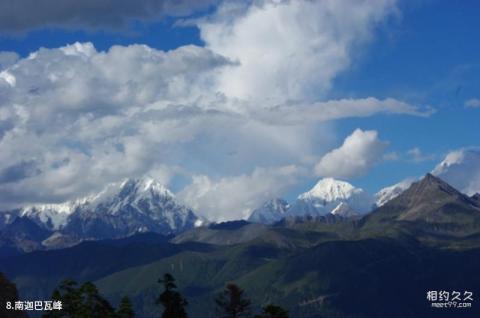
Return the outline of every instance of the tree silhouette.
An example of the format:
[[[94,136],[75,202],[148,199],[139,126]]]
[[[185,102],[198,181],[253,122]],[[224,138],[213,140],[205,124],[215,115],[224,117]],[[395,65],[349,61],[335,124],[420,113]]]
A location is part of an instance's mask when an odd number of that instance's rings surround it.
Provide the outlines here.
[[[52,300],[57,301],[61,301],[62,305],[62,310],[59,311],[55,310],[47,312],[42,316],[45,318],[74,317],[81,312],[81,296],[76,282],[72,280],[63,280],[60,284],[52,293]]]
[[[282,307],[271,304],[268,305],[262,308],[262,312],[260,315],[256,315],[255,318],[287,318],[289,317],[288,313],[289,312],[282,308]]]
[[[121,299],[121,300],[118,308],[116,314],[117,318],[134,318],[135,316],[130,299],[126,296]]]
[[[11,282],[0,272],[0,317],[5,318],[22,318],[28,316],[23,311],[7,309],[11,306],[10,308],[14,308],[14,304],[18,299],[18,294],[17,289],[15,284]]]
[[[83,302],[83,306],[81,307],[85,313],[84,317],[96,317],[101,318],[106,317],[110,317],[115,318],[115,313],[114,309],[109,303],[109,302],[100,295],[96,286],[92,282],[87,282],[80,287],[80,291]]]
[[[164,285],[164,291],[159,296],[156,301],[156,304],[162,305],[164,308],[161,318],[184,318],[188,317],[185,308],[188,304],[185,298],[176,290],[177,288],[174,277],[170,273],[165,273],[163,279],[158,279],[158,282]]]
[[[234,284],[230,282],[226,287],[224,291],[220,294],[219,294],[215,300],[218,315],[223,318],[232,318],[245,317],[250,315],[251,300],[244,298],[244,292],[241,288]]]
[[[62,302],[62,310],[58,311],[56,310],[50,311],[43,315],[44,318],[60,318],[62,317],[77,318],[89,317],[94,318],[115,318],[115,313],[113,308],[106,299],[105,299],[100,295],[96,286],[92,282],[87,282],[80,286],[73,280],[66,280],[60,283],[59,287],[55,289],[52,295],[52,300],[57,300]]]

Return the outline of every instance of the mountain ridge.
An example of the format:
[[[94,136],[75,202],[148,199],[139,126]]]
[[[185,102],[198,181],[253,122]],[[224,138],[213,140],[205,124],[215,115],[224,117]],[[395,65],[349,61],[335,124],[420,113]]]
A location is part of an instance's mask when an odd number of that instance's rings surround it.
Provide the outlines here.
[[[94,280],[100,291],[114,303],[126,294],[130,296],[139,317],[150,317],[158,312],[152,300],[160,288],[155,279],[166,272],[173,273],[181,291],[188,299],[190,317],[213,317],[214,295],[221,291],[226,282],[234,282],[243,288],[255,304],[278,303],[288,309],[293,317],[435,317],[439,316],[425,299],[425,291],[442,284],[440,288],[470,290],[477,294],[480,280],[477,273],[480,262],[480,209],[474,200],[432,175],[427,175],[397,197],[359,219],[343,218],[330,213],[319,216],[288,217],[270,226],[242,221],[226,222],[192,229],[170,238],[140,238],[136,235],[126,239],[88,242],[62,250],[37,252],[11,257],[8,262],[0,262],[0,270],[6,271],[19,288],[22,298],[46,298],[62,275],[73,275],[76,279]],[[120,257],[124,252],[140,261],[131,262],[130,257],[122,258],[126,263],[118,265],[110,257]],[[406,306],[391,307],[391,297],[401,297]],[[54,255],[63,255],[55,258],[53,277],[48,264]],[[479,309],[475,307],[469,311],[474,318]],[[78,272],[77,262],[88,268]],[[92,254],[93,250],[100,254],[101,262]],[[127,250],[122,250],[124,245],[132,246]],[[411,210],[420,205],[421,211]]]
[[[35,205],[8,212],[2,212],[3,220],[0,230],[6,232],[17,219],[28,219],[44,230],[49,232],[52,237],[38,242],[40,247],[49,248],[61,247],[88,239],[100,239],[124,237],[143,232],[155,232],[165,234],[178,233],[202,224],[205,220],[197,215],[189,208],[177,202],[174,195],[164,186],[150,178],[140,178],[136,179],[126,179],[122,182],[109,184],[99,193],[58,204]],[[20,251],[25,249],[20,246]]]

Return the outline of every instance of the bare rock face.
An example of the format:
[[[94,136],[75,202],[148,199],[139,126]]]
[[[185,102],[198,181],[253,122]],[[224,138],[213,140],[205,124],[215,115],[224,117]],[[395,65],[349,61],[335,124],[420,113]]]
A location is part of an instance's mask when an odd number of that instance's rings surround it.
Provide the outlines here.
[[[441,179],[431,174],[427,174],[424,178],[417,182],[413,183],[410,187],[398,196],[377,209],[365,218],[364,223],[368,224],[392,222],[408,222],[411,224],[416,224],[416,228],[423,231],[438,231],[443,230],[466,235],[480,228],[480,208],[476,200],[462,193]]]

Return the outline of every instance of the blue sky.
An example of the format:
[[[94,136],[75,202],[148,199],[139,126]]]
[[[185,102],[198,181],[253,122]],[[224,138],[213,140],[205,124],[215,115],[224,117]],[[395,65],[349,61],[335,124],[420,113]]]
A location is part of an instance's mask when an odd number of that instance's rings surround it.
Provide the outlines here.
[[[10,13],[25,21],[20,23],[11,17],[0,25],[0,51],[15,51],[20,58],[5,71],[15,78],[15,85],[0,86],[0,101],[11,116],[0,127],[3,134],[3,162],[0,171],[1,188],[14,206],[29,203],[66,200],[99,189],[101,185],[131,176],[152,175],[170,186],[185,202],[203,211],[213,209],[221,211],[211,217],[221,218],[239,202],[243,202],[235,216],[243,216],[255,205],[270,196],[281,195],[290,200],[313,185],[320,177],[331,176],[344,179],[371,192],[413,176],[420,176],[431,170],[452,150],[479,146],[480,109],[474,101],[480,99],[480,5],[472,1],[381,1],[349,2],[313,1],[313,11],[305,2],[271,1],[247,2],[205,1],[203,5],[171,9],[166,1],[144,0],[137,4],[149,9],[129,16],[130,9],[115,8],[112,14],[89,19],[90,12],[79,5],[73,19],[68,11],[50,15],[47,7],[36,16],[20,11]],[[61,73],[76,67],[71,86],[42,82],[51,76],[49,62]],[[147,86],[143,95],[126,88],[131,81],[119,82],[111,75],[129,63],[135,63],[129,71],[138,91]],[[151,61],[147,50],[126,48],[115,55],[108,50],[113,46],[125,47],[133,44],[144,44],[164,57]],[[92,42],[94,50],[76,47],[71,54],[58,49],[76,42]],[[159,113],[160,119],[136,112],[147,105]],[[328,101],[341,101],[335,116],[327,115]],[[61,113],[65,128],[49,135],[47,130],[59,120]],[[96,97],[95,89],[112,96],[118,93],[120,102]],[[364,102],[376,109],[366,114],[356,103],[367,98],[375,99]],[[356,148],[342,147],[343,140],[354,135]],[[38,149],[18,150],[15,145],[42,144]],[[51,49],[29,60],[28,55],[42,47]],[[353,157],[336,167],[341,154]],[[169,76],[182,84],[179,88],[167,82]],[[153,9],[159,3],[166,3],[161,14]],[[200,50],[176,50],[185,45],[192,45]],[[124,163],[113,169],[110,160]],[[28,114],[26,124],[18,107]],[[294,116],[301,119],[293,124],[287,121]],[[366,163],[348,166],[352,160]],[[343,13],[354,9],[350,19]],[[395,106],[388,106],[387,99],[395,101]],[[343,106],[350,99],[355,106]],[[39,185],[47,190],[38,192]],[[163,137],[155,140],[151,134]]]

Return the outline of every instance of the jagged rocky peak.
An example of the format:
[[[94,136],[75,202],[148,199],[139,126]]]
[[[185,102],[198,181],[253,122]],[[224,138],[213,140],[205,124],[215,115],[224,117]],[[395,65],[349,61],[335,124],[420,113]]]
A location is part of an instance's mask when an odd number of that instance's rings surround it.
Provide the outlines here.
[[[141,178],[139,179],[128,179],[118,184],[111,184],[103,191],[93,198],[87,207],[72,215],[66,228],[73,233],[78,227],[83,229],[81,234],[96,235],[100,233],[106,238],[114,235],[125,236],[140,232],[156,232],[165,234],[176,233],[192,228],[203,222],[192,210],[176,201],[174,195],[163,185],[151,178]]]
[[[394,218],[398,220],[409,221],[415,221],[419,220],[431,223],[445,224],[452,223],[459,223],[466,221],[461,225],[467,227],[472,218],[476,218],[480,210],[477,203],[469,197],[459,191],[440,178],[428,173],[420,180],[414,183],[406,190],[402,194],[388,202],[377,210],[376,216],[388,219]]]
[[[172,192],[162,184],[161,184],[152,178],[148,177],[143,178],[135,179],[127,179],[121,183],[119,196],[128,195],[140,195],[144,194],[157,195],[174,198],[174,196]]]
[[[122,210],[122,208],[128,205],[143,205],[143,208],[152,207],[161,202],[165,203],[169,201],[173,202],[175,198],[172,192],[162,184],[151,178],[144,177],[146,178],[127,179],[118,183],[111,183],[103,190],[96,195],[90,197],[88,206],[90,210],[99,209],[105,213],[114,214]]]
[[[437,177],[430,173],[427,173],[420,181],[413,183],[409,190],[412,192],[418,192],[416,193],[425,192],[429,192],[434,191],[441,190],[451,195],[459,195],[464,196],[460,191],[456,189],[446,182],[438,177]]]
[[[59,204],[51,204],[35,205],[22,209],[19,215],[28,218],[37,224],[51,231],[59,231],[64,234],[82,238],[106,238],[127,236],[139,232],[157,232],[165,234],[180,232],[202,224],[205,220],[195,215],[192,210],[176,201],[173,193],[163,185],[152,178],[145,178],[127,179],[121,182],[108,184],[101,192],[78,199]]]
[[[19,216],[28,217],[40,225],[44,226],[50,230],[57,230],[65,225],[70,215],[76,211],[80,207],[85,206],[89,203],[90,197],[86,197],[75,200],[67,201],[62,203],[46,204],[38,204],[25,207],[20,210]]]
[[[399,204],[408,207],[418,207],[423,204],[432,204],[437,202],[446,200],[450,198],[460,198],[470,200],[466,196],[450,185],[441,179],[428,172],[423,178],[416,182],[412,183],[412,185],[394,200],[388,202],[395,205]]]

